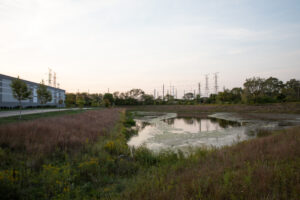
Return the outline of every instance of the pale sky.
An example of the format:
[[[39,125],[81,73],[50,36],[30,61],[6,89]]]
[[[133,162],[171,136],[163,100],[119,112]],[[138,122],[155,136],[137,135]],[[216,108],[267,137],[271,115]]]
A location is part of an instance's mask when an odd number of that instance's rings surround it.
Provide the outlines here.
[[[209,85],[212,91],[213,85],[213,73],[219,72],[219,82],[220,90],[225,86],[226,88],[241,87],[246,78],[257,76],[265,78],[273,76],[285,81],[294,78],[300,79],[300,0],[180,0],[36,0],[0,0],[0,73],[11,76],[19,76],[24,79],[36,82],[47,79],[48,68],[52,68],[57,74],[57,78],[62,88],[68,92],[85,91],[101,93],[106,92],[109,87],[111,92],[116,91],[126,91],[132,88],[140,88],[151,94],[155,88],[161,94],[163,82],[169,88],[170,84],[177,88],[179,97],[185,91],[197,89],[198,81],[202,85],[201,89],[204,93],[205,74],[209,74]]]

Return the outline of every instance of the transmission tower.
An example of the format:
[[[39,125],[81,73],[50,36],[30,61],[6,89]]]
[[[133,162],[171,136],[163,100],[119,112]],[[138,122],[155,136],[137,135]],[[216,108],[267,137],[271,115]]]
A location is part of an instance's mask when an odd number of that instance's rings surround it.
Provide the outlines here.
[[[48,68],[48,86],[51,86],[52,84],[52,69]]]
[[[206,96],[209,97],[209,74],[206,74],[205,77],[205,88]]]
[[[201,85],[199,81],[198,86],[198,92],[200,98],[201,96]]]
[[[164,83],[163,85],[163,97],[162,98],[164,102]]]
[[[218,94],[218,76],[219,72],[217,72],[215,73],[214,74],[215,88],[214,87],[215,90],[215,94]]]
[[[56,72],[53,72],[53,87],[56,88]]]

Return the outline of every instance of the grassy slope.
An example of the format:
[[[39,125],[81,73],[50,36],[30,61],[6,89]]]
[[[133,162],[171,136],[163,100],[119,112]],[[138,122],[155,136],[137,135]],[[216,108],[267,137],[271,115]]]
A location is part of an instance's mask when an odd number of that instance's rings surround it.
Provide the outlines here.
[[[128,110],[145,111],[171,112],[177,112],[181,116],[193,116],[198,115],[202,113],[223,112],[241,112],[246,113],[246,112],[269,113],[291,113],[300,114],[300,103],[275,103],[273,104],[254,105],[234,104],[222,104],[190,105],[164,105],[134,106],[130,106],[126,107]]]
[[[126,173],[133,170],[135,166],[128,164],[124,160],[122,167],[118,167],[119,163],[118,157],[120,154],[129,155],[129,151],[126,147],[126,141],[122,131],[123,127],[120,123],[121,110],[117,109],[105,109],[94,111],[87,111],[83,113],[75,115],[67,115],[58,117],[44,118],[23,122],[0,125],[0,193],[1,199],[96,199],[110,195],[111,191],[117,190],[122,184],[118,183],[127,177]]]
[[[297,127],[278,134],[252,140],[218,150],[200,150],[192,156],[157,166],[151,168],[140,172],[138,176],[128,186],[121,199],[178,199],[279,199],[298,199],[300,195],[300,129]]]
[[[154,155],[146,149],[141,148],[134,151],[134,157],[130,157],[130,152],[126,145],[126,139],[133,133],[126,127],[129,120],[125,120],[125,115],[121,113],[122,119],[120,124],[120,109],[105,109],[96,111],[87,111],[82,114],[40,119],[14,124],[0,125],[0,195],[2,199],[142,199],[296,199],[300,194],[300,157],[300,132],[297,128],[275,135],[256,139],[218,150],[201,150],[191,157],[185,158],[172,153],[163,153],[159,155]],[[31,138],[25,135],[31,133]],[[100,128],[106,127],[106,131]]]
[[[76,114],[84,112],[86,110],[73,110],[59,111],[58,109],[58,111],[42,113],[34,114],[22,115],[22,117],[20,121],[19,116],[6,117],[0,118],[0,125],[3,124],[18,122],[28,121],[40,118],[49,117],[54,117],[59,116],[72,114]]]

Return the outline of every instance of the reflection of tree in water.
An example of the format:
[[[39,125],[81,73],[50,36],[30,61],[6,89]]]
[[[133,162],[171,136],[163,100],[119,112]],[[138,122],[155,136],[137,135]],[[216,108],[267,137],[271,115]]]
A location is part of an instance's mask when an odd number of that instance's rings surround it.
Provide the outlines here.
[[[173,125],[175,120],[175,118],[172,118],[163,120],[165,122],[169,125]]]
[[[219,120],[217,120],[218,122],[220,127],[225,128],[227,128],[229,124],[228,125],[228,121],[224,120],[217,119]]]
[[[218,119],[214,118],[207,118],[208,121],[209,119],[211,123],[214,124],[219,124],[219,123]]]
[[[187,124],[192,124],[190,125],[194,124],[194,118],[183,118],[184,122]]]
[[[138,122],[140,123],[136,123],[136,127],[138,131],[141,131],[146,128],[146,127],[152,125],[148,122]]]
[[[241,126],[240,123],[231,121],[229,121],[221,119],[217,119],[218,123],[219,123],[220,127],[224,128],[228,128],[230,125],[230,127],[234,127]]]

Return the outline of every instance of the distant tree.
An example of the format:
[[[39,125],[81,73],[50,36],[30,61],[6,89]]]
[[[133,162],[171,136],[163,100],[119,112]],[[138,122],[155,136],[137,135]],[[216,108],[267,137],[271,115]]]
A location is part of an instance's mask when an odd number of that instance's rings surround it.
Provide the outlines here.
[[[283,90],[283,92],[282,92],[285,97],[285,100],[288,101],[299,101],[300,99],[300,80],[292,79],[288,81],[287,81]]]
[[[191,93],[187,93],[182,97],[186,100],[192,100],[194,98],[194,94],[190,92]]]
[[[13,96],[14,98],[18,100],[19,106],[19,117],[21,120],[22,104],[22,100],[24,100],[31,99],[32,93],[32,92],[27,86],[27,84],[18,77],[18,78],[11,81],[10,87],[12,88]]]
[[[46,84],[45,86],[43,79],[42,81],[39,85],[37,90],[37,94],[39,102],[42,104],[46,104],[46,103],[51,101],[52,100],[52,96],[50,91],[48,90]]]
[[[76,104],[79,108],[83,108],[85,104],[85,100],[84,97],[79,94],[77,94],[76,97]]]
[[[63,101],[62,99],[59,99],[58,104],[59,102],[59,109],[62,107]]]
[[[113,95],[110,93],[105,93],[103,97],[105,107],[111,107],[113,105],[114,101]]]
[[[144,94],[142,97],[143,104],[148,105],[153,105],[154,103],[154,99],[153,95],[150,95]]]
[[[65,102],[67,107],[72,107],[76,105],[76,94],[72,93],[67,93],[66,96]]]
[[[244,84],[244,88],[243,99],[245,102],[246,103],[258,103],[259,101],[259,97],[263,95],[263,84],[265,80],[261,78],[257,77],[253,77],[253,78],[246,79],[246,81]]]

